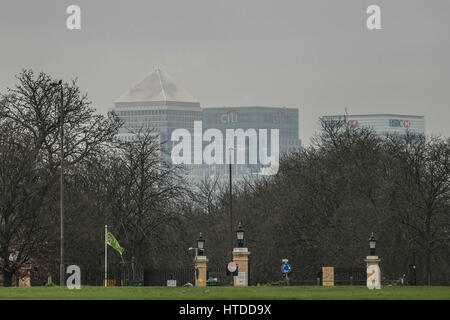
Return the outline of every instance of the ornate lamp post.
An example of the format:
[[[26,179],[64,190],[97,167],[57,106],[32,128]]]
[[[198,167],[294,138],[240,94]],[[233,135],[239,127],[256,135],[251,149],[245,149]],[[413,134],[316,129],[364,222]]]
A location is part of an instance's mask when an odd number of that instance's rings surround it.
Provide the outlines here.
[[[243,247],[244,245],[244,230],[241,223],[240,221],[236,233],[238,245],[238,247]]]
[[[200,256],[204,256],[204,246],[205,242],[204,237],[203,239],[201,232],[200,235],[198,239],[197,240],[197,247],[198,253],[196,253]]]
[[[369,256],[367,256],[365,260],[367,269],[367,281],[366,281],[368,289],[381,289],[381,273],[379,263],[381,260],[376,254],[376,240],[373,233],[372,233],[369,239],[369,247],[370,251]]]
[[[200,232],[199,238],[197,240],[197,246],[194,248],[189,248],[189,250],[195,250],[196,253],[194,261],[195,263],[195,286],[206,286],[207,268],[207,262],[208,262],[207,258],[204,254],[204,249],[205,241]]]
[[[232,271],[230,269],[230,274],[235,275],[233,278],[233,286],[248,286],[249,276],[249,257],[250,253],[246,247],[244,247],[244,230],[240,221],[237,230],[236,229],[237,247],[233,251],[233,261],[238,267],[237,274],[231,273]]]
[[[377,242],[374,236],[373,231],[369,239],[370,256],[375,256],[376,242]]]

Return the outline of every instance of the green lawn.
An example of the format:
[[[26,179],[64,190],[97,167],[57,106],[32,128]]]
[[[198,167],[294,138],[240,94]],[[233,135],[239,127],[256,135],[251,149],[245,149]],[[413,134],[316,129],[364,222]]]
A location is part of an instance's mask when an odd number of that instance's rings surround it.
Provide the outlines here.
[[[419,286],[415,287],[403,286],[386,286],[379,290],[370,290],[362,286],[344,286],[328,287],[306,286],[278,287],[263,286],[253,287],[241,287],[237,288],[229,287],[186,288],[182,287],[112,287],[106,288],[85,286],[78,290],[70,290],[66,288],[54,287],[36,287],[26,288],[20,287],[0,288],[0,299],[9,299],[58,300],[68,299],[99,300],[129,299],[136,300],[146,299],[161,300],[171,300],[184,299],[188,300],[243,299],[271,300],[276,299],[288,300],[295,299],[311,300],[332,299],[340,299],[344,300],[353,299],[363,300],[370,299],[392,299],[396,300],[427,299],[441,299],[450,300],[450,287],[435,287]]]

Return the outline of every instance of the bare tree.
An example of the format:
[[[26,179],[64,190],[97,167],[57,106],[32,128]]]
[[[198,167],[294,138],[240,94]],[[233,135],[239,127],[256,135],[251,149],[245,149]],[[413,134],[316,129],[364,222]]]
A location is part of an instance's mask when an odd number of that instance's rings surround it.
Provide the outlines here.
[[[151,131],[140,130],[131,141],[117,141],[103,162],[99,167],[99,171],[93,179],[101,179],[100,190],[98,195],[110,203],[110,210],[105,216],[105,220],[124,240],[127,255],[142,259],[150,248],[159,249],[165,244],[161,240],[161,235],[158,231],[171,216],[177,213],[182,214],[178,210],[178,204],[184,196],[186,188],[183,184],[183,179],[179,167],[173,166],[165,160],[158,135]]]
[[[4,286],[11,285],[12,276],[18,272],[23,265],[27,263],[32,255],[42,248],[48,234],[49,220],[45,218],[44,208],[46,200],[43,196],[50,190],[52,185],[49,181],[49,174],[45,169],[38,167],[29,155],[33,152],[32,138],[23,133],[18,126],[10,122],[4,123],[0,127],[0,269],[4,276]]]
[[[51,236],[56,227],[54,214],[56,199],[51,198],[57,193],[55,186],[58,176],[60,148],[58,136],[62,116],[65,136],[64,143],[64,161],[69,167],[94,154],[100,154],[103,146],[112,139],[120,124],[117,118],[112,113],[108,118],[95,114],[86,95],[82,94],[75,81],[55,86],[52,78],[44,73],[36,75],[30,70],[25,70],[17,76],[18,83],[14,89],[8,89],[6,94],[0,95],[1,158],[0,167],[2,179],[0,217],[0,244],[1,262],[0,269],[5,275],[5,282],[9,286],[11,276],[32,258],[36,258],[43,246]]]
[[[448,248],[450,241],[449,225],[450,221],[449,212],[450,186],[450,140],[436,137],[425,138],[427,137],[410,134],[405,137],[398,136],[390,138],[389,150],[396,161],[391,161],[391,167],[390,176],[395,185],[392,191],[392,203],[399,216],[401,222],[405,227],[408,237],[413,246],[424,253],[427,283],[431,286],[432,278],[433,261],[437,251],[443,248]]]

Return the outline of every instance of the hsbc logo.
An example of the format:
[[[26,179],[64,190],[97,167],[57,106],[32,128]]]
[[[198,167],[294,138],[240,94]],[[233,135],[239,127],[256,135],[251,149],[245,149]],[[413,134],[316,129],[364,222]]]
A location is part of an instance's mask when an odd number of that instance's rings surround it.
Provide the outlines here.
[[[353,128],[359,125],[359,124],[358,120],[349,120],[348,122],[347,120],[347,125],[348,127]]]
[[[390,119],[389,122],[390,127],[400,127],[409,128],[411,126],[411,122],[412,121],[408,120]]]

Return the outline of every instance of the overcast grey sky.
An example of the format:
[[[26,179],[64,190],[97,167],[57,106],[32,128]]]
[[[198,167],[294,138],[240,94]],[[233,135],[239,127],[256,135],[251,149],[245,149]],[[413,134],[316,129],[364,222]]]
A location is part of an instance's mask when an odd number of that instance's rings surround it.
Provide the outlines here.
[[[102,112],[113,106],[113,101],[157,67],[164,70],[198,99],[202,106],[259,105],[300,106],[300,136],[306,144],[317,129],[319,115],[342,113],[346,107],[349,113],[394,113],[426,115],[427,133],[450,135],[450,0],[419,1],[411,0],[310,0],[306,1],[264,0],[135,0],[123,1],[101,0],[68,1],[62,0],[0,0],[0,92],[15,83],[14,77],[23,67],[46,72],[56,77],[67,79],[78,77],[81,88],[88,93],[95,106]],[[369,31],[366,27],[366,9],[371,3],[381,6],[382,30]],[[80,5],[82,12],[82,29],[71,31],[66,28],[66,8],[72,4]]]

